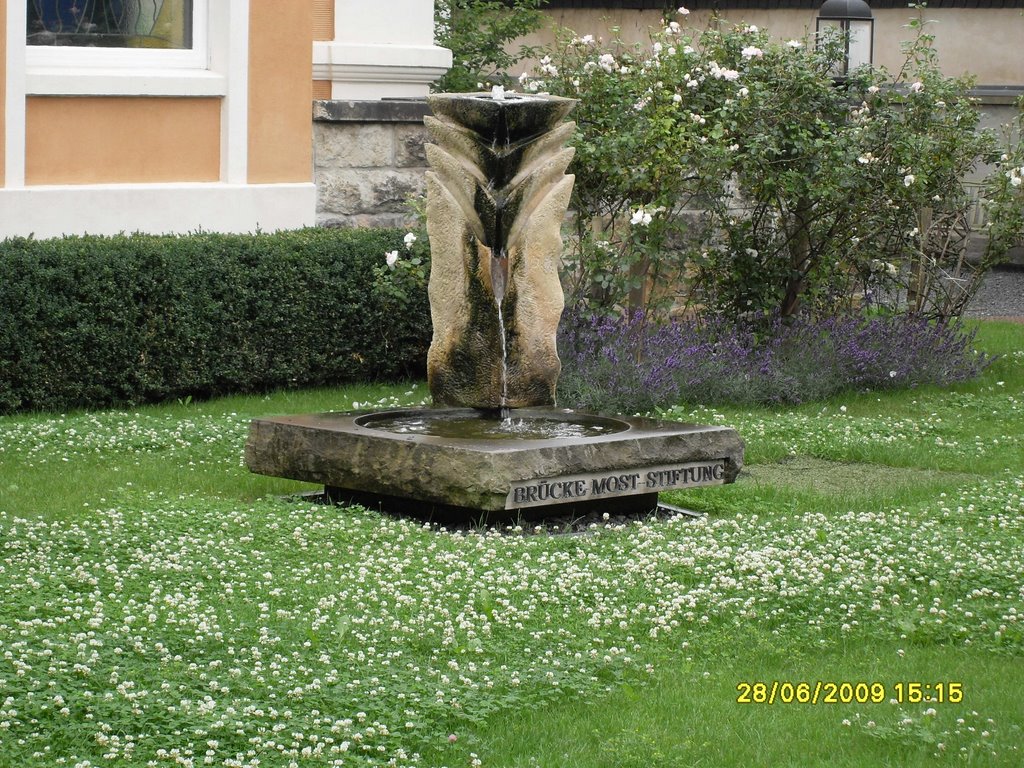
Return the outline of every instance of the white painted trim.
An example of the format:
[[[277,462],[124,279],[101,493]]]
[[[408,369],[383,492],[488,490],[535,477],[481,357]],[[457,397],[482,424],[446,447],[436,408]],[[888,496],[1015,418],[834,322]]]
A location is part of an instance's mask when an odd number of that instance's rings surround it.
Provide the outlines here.
[[[27,22],[27,5],[13,0],[9,0],[7,4],[6,35],[4,142],[5,169],[4,176],[4,186],[14,189],[24,187],[25,177],[26,132],[25,73],[25,33]]]
[[[425,97],[429,89],[429,85],[442,76],[452,65],[452,53],[448,49],[432,46],[358,44],[318,41],[313,44],[313,79],[332,81],[332,99],[378,99],[386,97]]]
[[[48,238],[71,234],[113,235],[123,232],[142,232],[157,234],[201,231],[241,233],[301,228],[315,225],[316,188],[312,183],[241,185],[213,183],[175,183],[171,184],[140,184],[61,186],[32,186],[19,189],[0,189],[0,238],[33,235],[38,238]]]
[[[59,68],[36,68],[26,74],[26,93],[36,95],[181,96],[213,97],[222,96],[228,91],[225,76],[205,70],[109,69],[82,70]]]
[[[227,86],[221,112],[221,181],[233,184],[245,184],[248,179],[248,99],[249,77],[249,0],[218,0],[211,9],[209,20],[209,47],[211,52],[210,69],[226,79]]]
[[[116,68],[128,69],[154,67],[171,68],[204,68],[207,60],[206,35],[194,35],[194,47],[190,49],[94,48],[70,46],[46,46],[26,45],[26,62],[29,69],[54,67],[63,68],[105,69]],[[196,12],[196,30],[205,24],[201,9],[198,4],[193,8]]]
[[[452,52],[447,49],[431,45],[412,46],[408,45],[368,44],[354,44],[329,41],[314,41],[313,46],[313,57],[314,67],[336,64],[359,66],[385,66],[408,67],[450,67],[452,60]]]

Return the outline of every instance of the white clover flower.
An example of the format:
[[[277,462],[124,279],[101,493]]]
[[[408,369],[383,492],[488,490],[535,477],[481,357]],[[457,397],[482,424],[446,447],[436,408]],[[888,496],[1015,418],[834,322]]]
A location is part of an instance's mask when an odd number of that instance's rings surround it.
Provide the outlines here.
[[[915,176],[912,174],[905,175],[903,180],[904,186],[909,187],[916,181]]]
[[[412,248],[413,243],[417,241],[417,237],[414,233],[410,232],[404,236],[404,243],[407,250]]]
[[[744,86],[740,88],[737,94],[739,98],[744,98],[748,97],[750,92],[748,88]]]
[[[743,58],[748,60],[754,58],[758,58],[763,57],[763,50],[755,46],[747,46],[740,51]]]
[[[386,259],[386,263],[389,269],[394,269],[396,265],[399,260],[399,254],[397,250],[393,250],[385,254]]]

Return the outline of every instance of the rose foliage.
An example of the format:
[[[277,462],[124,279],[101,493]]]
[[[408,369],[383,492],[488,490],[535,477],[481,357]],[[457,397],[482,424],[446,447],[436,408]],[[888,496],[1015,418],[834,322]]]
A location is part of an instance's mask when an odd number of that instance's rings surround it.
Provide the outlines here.
[[[565,32],[532,73],[520,77],[521,89],[576,98],[575,229],[566,263],[566,284],[571,303],[605,311],[631,306],[653,316],[688,303],[730,318],[789,317],[801,311],[827,315],[864,301],[931,317],[946,318],[959,314],[987,268],[999,262],[1024,233],[1024,148],[1018,135],[1003,139],[979,128],[980,112],[970,97],[971,79],[943,76],[923,17],[913,18],[903,66],[897,71],[862,68],[840,83],[833,76],[845,42],[839,36],[778,42],[756,27],[730,24],[716,17],[707,29],[693,32],[670,20],[642,46]],[[983,164],[989,172],[982,186],[987,205],[989,239],[977,262],[964,259],[971,202],[963,180]]]

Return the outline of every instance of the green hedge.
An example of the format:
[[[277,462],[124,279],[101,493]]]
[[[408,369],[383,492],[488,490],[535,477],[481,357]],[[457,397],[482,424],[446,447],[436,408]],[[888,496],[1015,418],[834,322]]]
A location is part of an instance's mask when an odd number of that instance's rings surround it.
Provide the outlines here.
[[[273,234],[227,235],[72,237],[52,240],[12,239],[0,243],[0,412],[128,405],[191,396],[199,398],[288,387],[332,385],[351,381],[394,380],[422,375],[431,330],[426,295],[398,304],[374,284],[374,267],[383,263],[385,252],[402,247],[402,231],[307,229]]]

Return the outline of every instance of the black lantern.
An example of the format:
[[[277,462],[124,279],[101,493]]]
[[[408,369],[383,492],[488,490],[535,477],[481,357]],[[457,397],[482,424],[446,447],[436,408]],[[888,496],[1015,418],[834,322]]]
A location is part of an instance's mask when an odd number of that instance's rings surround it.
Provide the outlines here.
[[[835,30],[832,34],[841,34],[845,42],[845,53],[843,61],[838,63],[834,74],[837,79],[845,79],[852,70],[872,64],[873,46],[873,16],[870,8],[865,0],[825,0],[818,13],[816,29],[819,38],[831,30]]]

